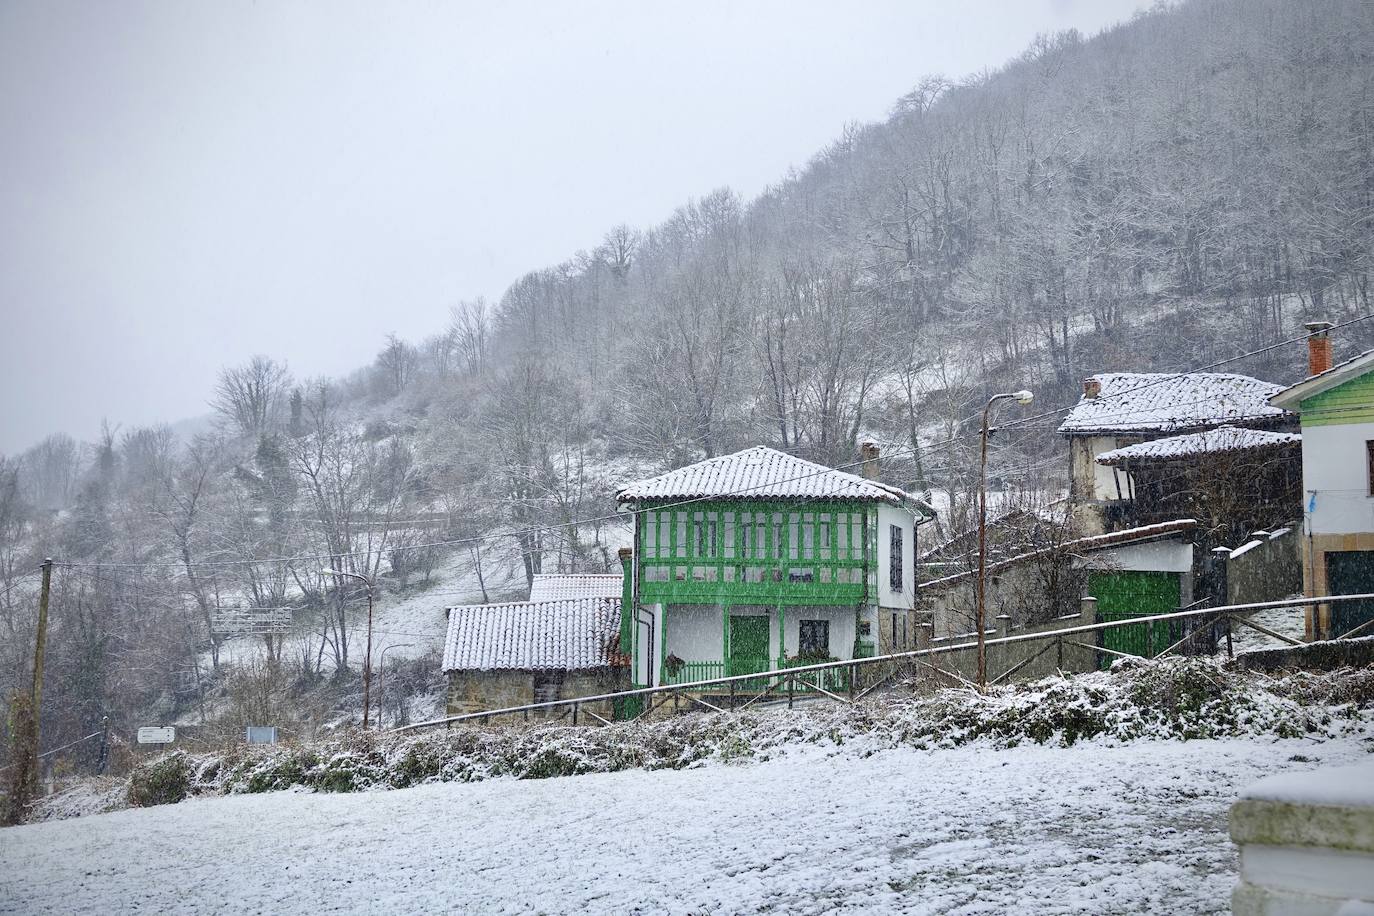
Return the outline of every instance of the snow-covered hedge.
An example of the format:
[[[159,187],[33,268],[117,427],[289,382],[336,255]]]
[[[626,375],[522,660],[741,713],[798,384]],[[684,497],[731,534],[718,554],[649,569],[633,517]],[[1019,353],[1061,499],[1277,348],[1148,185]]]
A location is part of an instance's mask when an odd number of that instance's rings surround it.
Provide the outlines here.
[[[684,768],[704,762],[771,756],[797,744],[846,745],[861,754],[898,746],[949,747],[980,740],[1003,748],[1026,742],[1071,744],[1083,740],[1190,739],[1246,736],[1325,737],[1363,726],[1374,707],[1374,667],[1317,674],[1297,673],[1280,678],[1224,669],[1205,659],[1171,659],[1157,662],[1121,661],[1108,672],[1055,677],[978,694],[969,690],[943,690],[931,696],[900,690],[855,706],[817,705],[795,710],[777,709],[731,715],[691,714],[660,721],[593,727],[545,724],[484,728],[466,726],[398,736],[351,732],[334,739],[303,745],[245,749],[232,755],[168,758],[141,766],[131,777],[131,786],[161,786],[172,772],[190,795],[275,791],[290,788],[342,792],[505,777],[532,779],[632,769]],[[166,797],[139,789],[139,796]]]

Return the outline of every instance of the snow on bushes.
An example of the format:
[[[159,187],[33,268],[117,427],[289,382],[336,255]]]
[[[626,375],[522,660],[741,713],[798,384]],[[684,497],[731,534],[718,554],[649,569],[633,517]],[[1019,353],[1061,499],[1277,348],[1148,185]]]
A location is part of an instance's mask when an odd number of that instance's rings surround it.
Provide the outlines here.
[[[932,695],[900,690],[854,706],[831,705],[754,711],[733,715],[695,713],[652,722],[577,727],[554,724],[490,727],[462,726],[397,736],[355,732],[307,745],[241,749],[233,754],[191,758],[180,752],[139,767],[130,778],[129,803],[143,805],[178,800],[188,794],[253,793],[298,788],[332,793],[506,777],[532,779],[634,769],[678,769],[713,761],[765,758],[799,744],[845,746],[861,755],[896,746],[952,747],[980,740],[1004,748],[1028,742],[1070,745],[1082,740],[1188,739],[1255,736],[1323,738],[1364,727],[1374,703],[1374,668],[1316,674],[1297,673],[1278,678],[1223,668],[1206,659],[1171,659],[1154,662],[1122,660],[1106,671],[991,689],[983,696],[971,690],[942,690]]]

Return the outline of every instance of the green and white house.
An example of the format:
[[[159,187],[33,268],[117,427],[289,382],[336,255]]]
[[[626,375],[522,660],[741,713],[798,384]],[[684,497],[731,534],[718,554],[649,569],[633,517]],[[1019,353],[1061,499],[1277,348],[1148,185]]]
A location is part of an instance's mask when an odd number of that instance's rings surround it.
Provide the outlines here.
[[[923,502],[877,480],[876,448],[869,447],[864,477],[838,471],[765,447],[756,447],[681,468],[622,488],[616,495],[621,508],[635,511],[634,549],[626,560],[620,643],[630,654],[634,686],[656,686],[781,669],[792,665],[849,659],[916,644],[914,607],[916,526],[934,513]]]
[[[1271,397],[1272,405],[1299,413],[1302,431],[1303,481],[1303,561],[1306,595],[1315,596],[1374,593],[1374,349],[1333,366],[1328,322],[1309,323],[1309,376]],[[1315,615],[1309,607],[1305,626],[1308,639],[1335,638],[1374,621],[1374,602],[1358,601],[1317,606]]]

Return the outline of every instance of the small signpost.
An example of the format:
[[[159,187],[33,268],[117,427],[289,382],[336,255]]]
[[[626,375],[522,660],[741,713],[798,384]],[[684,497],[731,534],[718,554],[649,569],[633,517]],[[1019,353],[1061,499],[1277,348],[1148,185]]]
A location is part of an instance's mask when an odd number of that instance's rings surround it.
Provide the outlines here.
[[[277,728],[274,726],[246,726],[246,741],[250,744],[277,744]]]
[[[174,743],[176,735],[175,727],[169,726],[158,727],[147,726],[138,728],[137,735],[138,744],[162,745]]]

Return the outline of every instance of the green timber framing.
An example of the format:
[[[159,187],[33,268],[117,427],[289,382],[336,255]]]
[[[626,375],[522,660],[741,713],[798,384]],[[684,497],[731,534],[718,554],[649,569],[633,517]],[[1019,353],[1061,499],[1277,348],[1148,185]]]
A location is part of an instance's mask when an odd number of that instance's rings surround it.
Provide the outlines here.
[[[878,504],[860,499],[705,499],[684,505],[668,500],[639,502],[637,510],[632,567],[626,570],[621,632],[622,644],[631,646],[635,687],[645,687],[638,662],[645,654],[644,638],[634,616],[637,608],[660,605],[652,655],[659,685],[700,680],[714,675],[729,676],[738,660],[731,652],[731,616],[736,609],[776,619],[776,668],[802,663],[786,656],[786,638],[788,619],[802,620],[806,608],[852,608],[855,635],[847,649],[851,658],[869,657],[876,651],[875,632],[863,633],[865,610],[876,609],[871,582],[876,570]],[[669,640],[675,613],[717,606],[721,619],[719,659],[683,659],[677,670],[669,670]],[[752,670],[767,670],[769,657],[753,660]]]

